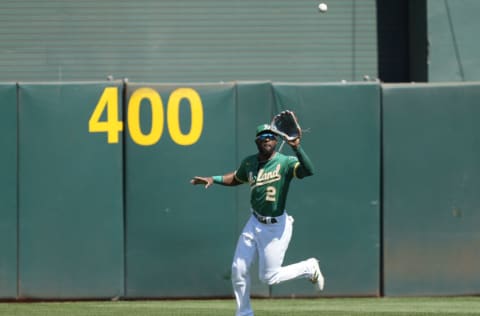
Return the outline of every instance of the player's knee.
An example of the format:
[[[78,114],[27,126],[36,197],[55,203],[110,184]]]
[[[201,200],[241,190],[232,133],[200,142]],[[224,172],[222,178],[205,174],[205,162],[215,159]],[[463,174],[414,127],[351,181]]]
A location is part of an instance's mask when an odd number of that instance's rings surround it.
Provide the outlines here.
[[[262,283],[264,283],[268,285],[274,285],[279,283],[278,280],[277,273],[275,272],[267,272],[269,273],[264,273],[259,275],[259,278]]]
[[[248,275],[247,266],[244,260],[237,259],[233,261],[231,269],[232,279],[232,280],[236,281],[237,280],[242,280],[246,277],[247,273]]]

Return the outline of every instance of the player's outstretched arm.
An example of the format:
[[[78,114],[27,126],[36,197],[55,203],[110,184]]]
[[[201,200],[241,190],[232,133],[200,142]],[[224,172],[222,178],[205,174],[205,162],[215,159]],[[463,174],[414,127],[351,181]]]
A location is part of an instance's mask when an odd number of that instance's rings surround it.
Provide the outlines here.
[[[296,174],[298,178],[302,178],[313,175],[314,173],[314,168],[313,164],[308,156],[300,145],[300,137],[294,140],[290,141],[288,141],[288,143],[292,148],[296,155],[300,163],[296,170]]]
[[[229,186],[235,186],[241,184],[235,177],[235,173],[231,172],[222,176],[203,177],[197,176],[193,177],[189,182],[193,185],[204,184],[206,188],[210,187],[213,183],[222,184],[220,185]]]

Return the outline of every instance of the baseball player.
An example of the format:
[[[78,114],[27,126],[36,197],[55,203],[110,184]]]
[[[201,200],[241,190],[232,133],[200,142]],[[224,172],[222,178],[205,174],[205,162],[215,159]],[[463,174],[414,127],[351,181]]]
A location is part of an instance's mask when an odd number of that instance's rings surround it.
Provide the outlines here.
[[[255,143],[258,149],[258,153],[245,158],[236,171],[219,176],[205,177],[196,176],[189,181],[194,185],[203,184],[207,188],[215,183],[227,186],[234,186],[244,183],[249,183],[251,190],[251,215],[243,229],[237,243],[232,266],[232,283],[237,305],[236,316],[247,316],[254,315],[250,302],[250,279],[249,270],[254,259],[258,256],[259,266],[259,277],[262,282],[271,285],[298,278],[307,278],[315,285],[318,290],[323,290],[324,284],[324,279],[317,259],[312,258],[286,266],[282,265],[292,234],[293,218],[286,213],[285,206],[290,182],[294,177],[300,179],[313,175],[313,166],[309,158],[300,145],[300,137],[288,142],[297,156],[288,156],[276,151],[277,136],[268,124],[257,126]]]

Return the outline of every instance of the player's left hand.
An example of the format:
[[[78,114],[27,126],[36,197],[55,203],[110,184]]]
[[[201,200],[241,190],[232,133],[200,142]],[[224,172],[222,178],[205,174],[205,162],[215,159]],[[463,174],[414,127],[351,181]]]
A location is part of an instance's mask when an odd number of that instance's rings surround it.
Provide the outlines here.
[[[302,130],[298,122],[298,120],[294,112],[289,110],[285,110],[274,116],[271,123],[271,130],[277,134],[281,136],[288,142],[295,140],[302,137]]]
[[[297,148],[300,144],[300,139],[302,138],[298,137],[293,140],[287,141],[288,144],[293,148]]]

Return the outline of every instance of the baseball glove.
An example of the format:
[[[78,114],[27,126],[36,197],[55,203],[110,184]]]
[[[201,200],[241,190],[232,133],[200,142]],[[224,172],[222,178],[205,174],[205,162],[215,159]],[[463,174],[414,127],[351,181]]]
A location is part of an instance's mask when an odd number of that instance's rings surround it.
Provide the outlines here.
[[[274,116],[271,123],[271,130],[278,134],[288,141],[291,141],[301,137],[302,133],[300,126],[294,112],[290,111],[291,110],[286,110]]]

